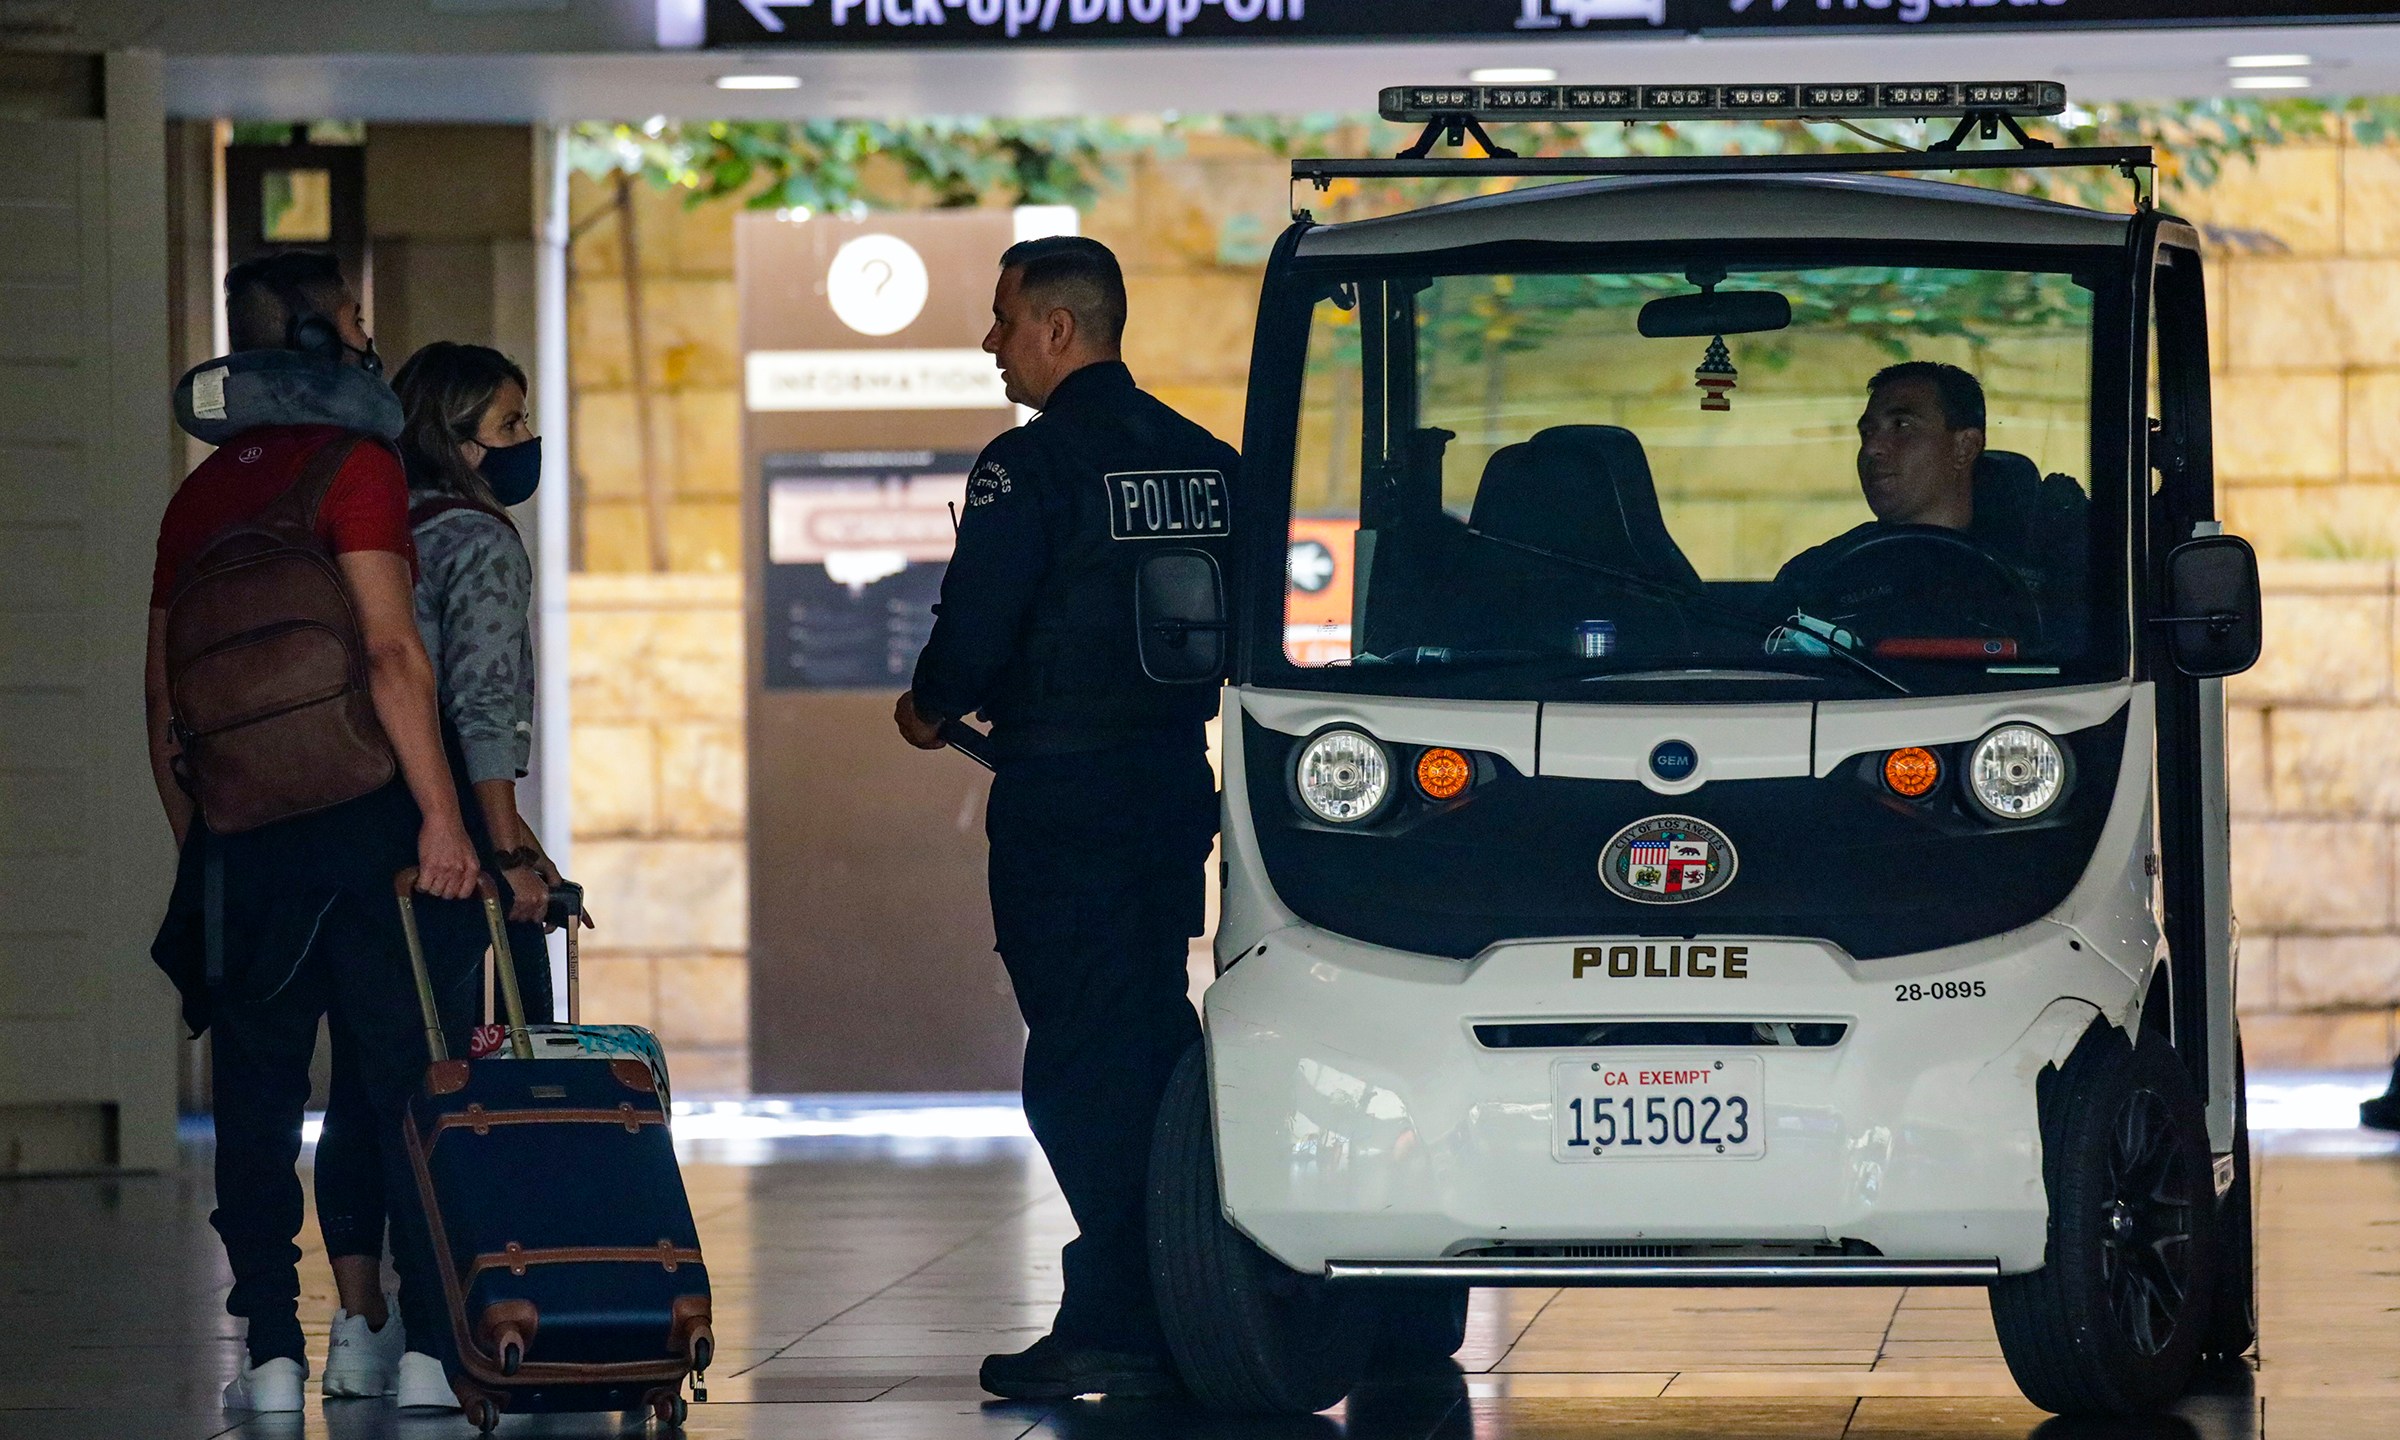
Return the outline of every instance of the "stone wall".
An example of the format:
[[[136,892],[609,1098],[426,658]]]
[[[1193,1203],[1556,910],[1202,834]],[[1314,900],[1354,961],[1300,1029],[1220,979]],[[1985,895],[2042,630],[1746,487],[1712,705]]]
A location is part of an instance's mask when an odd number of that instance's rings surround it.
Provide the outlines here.
[[[2168,194],[2165,204],[2209,227],[2222,514],[2267,557],[2268,658],[2231,687],[2236,902],[2245,925],[2241,1001],[2253,1064],[2383,1064],[2400,1035],[2400,771],[2392,763],[2400,731],[2394,555],[2400,555],[2400,149],[2328,144],[2271,148],[2206,191]],[[738,394],[731,205],[685,209],[676,196],[633,190],[653,425],[671,574],[652,575],[618,221],[612,189],[577,177],[573,316],[581,570],[574,590],[577,850],[603,921],[586,962],[589,1013],[658,1023],[686,1088],[738,1084],[746,1028]],[[1232,142],[1205,141],[1178,155],[1135,158],[1084,224],[1125,256],[1137,315],[1129,359],[1146,386],[1238,443],[1259,270],[1289,202],[1282,164]]]
[[[746,1087],[748,881],[741,600],[737,575],[586,573],[570,584],[575,862],[598,922],[581,946],[583,1015],[589,1021],[650,1025],[670,1050],[674,1083],[686,1094]]]
[[[2265,659],[2229,686],[2236,903],[2243,927],[2240,1000],[2252,1063],[2370,1066],[2388,1063],[2400,1038],[2400,910],[2394,907],[2400,818],[2400,693],[2395,692],[2394,563],[2400,551],[2400,149],[2345,144],[2271,148],[2206,191],[2168,195],[2167,206],[2209,227],[2220,515],[2261,550],[2268,598]]]

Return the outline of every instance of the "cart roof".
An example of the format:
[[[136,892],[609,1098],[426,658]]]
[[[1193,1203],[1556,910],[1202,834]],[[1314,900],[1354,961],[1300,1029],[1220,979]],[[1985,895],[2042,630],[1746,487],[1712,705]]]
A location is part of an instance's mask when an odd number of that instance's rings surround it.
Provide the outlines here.
[[[1407,254],[1518,240],[1595,243],[1712,240],[1905,240],[2058,246],[2121,246],[2127,239],[2131,218],[1959,184],[1882,176],[1664,176],[1621,177],[1534,187],[1439,205],[1408,213],[1312,229],[1300,242],[1298,256],[1314,258]]]

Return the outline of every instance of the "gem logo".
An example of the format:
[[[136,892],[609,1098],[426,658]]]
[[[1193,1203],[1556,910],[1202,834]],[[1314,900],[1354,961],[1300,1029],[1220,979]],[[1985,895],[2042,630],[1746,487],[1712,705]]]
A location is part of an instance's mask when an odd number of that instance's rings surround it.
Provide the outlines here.
[[[1671,815],[1648,818],[1627,827],[1610,840],[1599,856],[1599,875],[1605,886],[1621,898],[1644,904],[1680,904],[1704,899],[1723,891],[1733,880],[1739,859],[1730,840],[1718,829],[1692,817]]]
[[[1652,772],[1660,781],[1672,784],[1690,779],[1696,772],[1699,758],[1695,747],[1685,741],[1669,740],[1656,745],[1650,754],[1648,763]]]

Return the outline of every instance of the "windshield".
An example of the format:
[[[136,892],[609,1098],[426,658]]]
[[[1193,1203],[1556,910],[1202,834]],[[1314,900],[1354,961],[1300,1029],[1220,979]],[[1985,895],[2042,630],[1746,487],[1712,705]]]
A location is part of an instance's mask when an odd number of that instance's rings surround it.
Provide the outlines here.
[[[2094,506],[2094,282],[2069,272],[1892,265],[1774,266],[1723,260],[1653,269],[1330,275],[1314,288],[1293,463],[1283,659],[1301,669],[1482,675],[1458,693],[1509,694],[1572,684],[1577,698],[1620,700],[1611,682],[1726,679],[1910,693],[2007,688],[2108,674],[2121,648],[2121,580],[2092,573],[2122,506]]]

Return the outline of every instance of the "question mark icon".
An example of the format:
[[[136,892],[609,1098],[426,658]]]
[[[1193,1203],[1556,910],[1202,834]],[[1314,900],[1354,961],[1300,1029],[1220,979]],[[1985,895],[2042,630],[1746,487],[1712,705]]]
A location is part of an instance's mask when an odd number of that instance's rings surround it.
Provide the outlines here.
[[[875,277],[873,285],[873,294],[879,298],[895,277],[897,272],[889,261],[881,259],[873,259],[861,268],[864,273]]]

